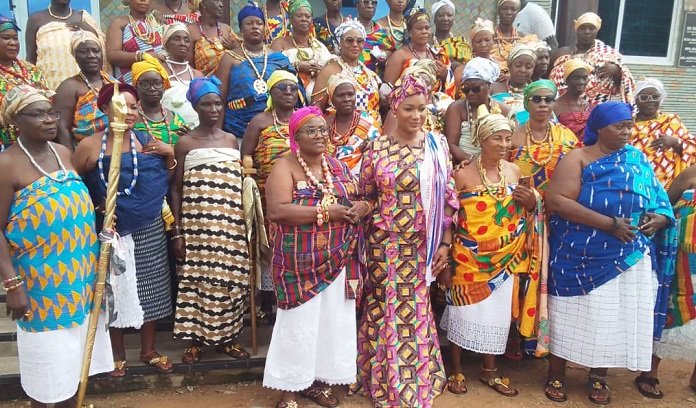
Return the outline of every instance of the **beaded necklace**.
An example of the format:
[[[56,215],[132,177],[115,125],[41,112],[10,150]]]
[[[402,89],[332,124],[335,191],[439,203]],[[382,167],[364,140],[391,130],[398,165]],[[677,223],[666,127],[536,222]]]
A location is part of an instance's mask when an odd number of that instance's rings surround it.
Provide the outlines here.
[[[11,76],[20,81],[12,82],[17,84],[21,83],[25,83],[31,85],[30,75],[29,72],[25,66],[17,61],[13,59],[11,68],[4,65],[0,64],[0,72]],[[9,82],[12,78],[7,78]]]
[[[117,195],[120,196],[124,195],[129,196],[131,195],[137,183],[138,175],[139,174],[137,153],[134,133],[130,130],[130,142],[133,165],[133,176],[130,185],[122,191],[117,191]],[[103,161],[107,145],[107,140],[109,132],[109,128],[107,126],[102,137],[102,143],[100,153],[98,159],[98,166],[100,179],[106,188],[108,189],[108,183],[105,178],[104,172]]]
[[[160,107],[162,118],[161,120],[155,120],[146,115],[141,106],[138,102],[137,109],[138,113],[144,124],[148,133],[153,137],[155,137],[155,134],[151,126],[153,124],[164,124],[164,128],[161,137],[161,141],[164,137],[164,133],[166,132],[168,137],[168,143],[171,147],[173,144],[173,139],[170,134],[169,123],[167,117],[167,113],[163,106],[160,105]]]
[[[79,74],[79,75],[84,82],[85,84],[88,88],[94,95],[98,95],[98,94],[101,89],[101,87],[98,89],[95,88],[81,70]],[[102,83],[102,87],[104,85],[104,81],[103,76],[99,75]]]
[[[482,181],[484,187],[487,191],[495,200],[499,202],[503,200],[507,194],[505,190],[506,184],[506,179],[503,170],[503,165],[502,160],[498,161],[498,172],[500,180],[494,184],[488,179],[486,171],[483,167],[481,159],[481,156],[479,156],[476,162],[477,168]]]
[[[273,123],[274,121],[273,127],[276,133],[285,137],[287,146],[290,146],[290,142],[289,137],[282,132],[280,128],[283,126],[287,126],[288,122],[284,123],[280,121],[277,115],[277,113],[275,109],[272,110]]]
[[[337,117],[335,114],[331,128],[331,140],[335,147],[337,146],[344,145],[350,136],[354,134],[355,129],[356,129],[359,122],[360,117],[360,113],[357,111],[353,111],[353,116],[351,120],[350,125],[347,132],[342,134],[338,132],[337,125]]]
[[[134,35],[149,45],[153,45],[157,40],[157,32],[159,25],[151,12],[142,20],[137,20],[130,14],[128,14],[129,22]],[[144,25],[144,29],[141,29],[139,23],[140,21]]]
[[[402,40],[398,40],[394,32],[395,28],[396,28],[392,21],[392,20],[389,14],[387,16],[388,26],[388,30],[389,34],[395,42],[396,43],[403,41],[403,37]],[[406,26],[403,18],[398,26],[399,29],[401,29],[405,30]]]
[[[260,73],[250,54],[242,42],[241,47],[242,52],[245,58],[249,63],[254,72],[257,79],[253,83],[253,88],[259,95],[262,94],[267,93],[268,89],[266,83],[264,79],[266,72],[268,64],[268,54],[265,45],[263,47],[261,53],[263,55],[264,59],[263,67]]]
[[[214,46],[216,50],[221,51],[224,49],[220,39],[222,35],[221,32],[220,27],[218,22],[216,22],[217,37],[216,37],[212,40],[208,37],[203,28],[199,19],[198,25],[201,35],[206,41]]]
[[[60,20],[67,20],[71,17],[73,13],[73,9],[69,7],[69,11],[67,15],[63,16],[61,16],[54,14],[52,10],[51,5],[49,5],[47,10],[49,15],[53,18]]]
[[[173,77],[180,83],[188,86],[188,82],[181,78],[180,75],[185,74],[183,73],[188,73],[192,81],[193,78],[193,72],[188,61],[183,62],[179,62],[168,59],[166,59],[165,62],[167,66],[172,73],[170,77]],[[172,64],[175,65],[184,66],[183,71],[176,72]]]
[[[60,182],[64,181],[67,177],[67,171],[60,157],[53,146],[51,142],[48,142],[49,149],[50,149],[57,161],[60,173],[61,171],[64,176],[66,176],[61,179],[53,176],[47,172],[37,163],[33,157],[29,152],[24,146],[22,142],[21,138],[17,138],[17,143],[19,147],[28,158],[33,166],[43,175],[56,182]]]
[[[326,159],[326,155],[322,154],[322,167],[324,174],[324,181],[321,182],[314,176],[309,167],[298,150],[296,154],[299,163],[302,167],[310,183],[315,185],[322,192],[323,196],[322,201],[334,199],[331,187],[333,184],[333,178]]]
[[[527,150],[527,155],[533,163],[539,166],[544,167],[548,164],[552,157],[554,148],[550,135],[551,135],[551,123],[547,123],[547,127],[545,131],[544,138],[538,141],[534,140],[532,131],[529,122],[525,125],[526,143],[530,150],[533,145],[548,142],[548,154],[546,160],[540,161],[535,158],[531,151]]]

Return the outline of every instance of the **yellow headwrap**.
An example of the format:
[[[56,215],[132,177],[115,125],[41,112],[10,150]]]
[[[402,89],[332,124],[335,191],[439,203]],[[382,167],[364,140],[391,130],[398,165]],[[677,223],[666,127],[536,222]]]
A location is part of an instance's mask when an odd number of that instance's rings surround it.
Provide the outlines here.
[[[17,85],[8,91],[0,104],[0,125],[7,126],[12,123],[15,115],[31,104],[36,102],[45,101],[50,103],[50,98],[54,95],[54,91],[44,91],[28,85]]]
[[[479,33],[485,31],[495,35],[495,30],[494,23],[490,20],[486,20],[479,18],[477,18],[471,31],[471,40]]]
[[[342,73],[331,75],[328,81],[327,90],[328,95],[331,100],[337,87],[343,84],[349,84],[355,88],[357,88],[357,84],[353,78]]]
[[[133,84],[137,85],[139,79],[145,72],[155,72],[161,76],[163,81],[164,87],[166,89],[170,88],[171,84],[166,71],[161,64],[158,59],[147,53],[143,53],[143,61],[137,62],[132,65],[132,72]]]
[[[564,67],[563,75],[564,81],[567,81],[568,77],[575,71],[579,69],[586,69],[588,74],[592,72],[593,68],[583,60],[579,58],[572,58],[565,62]]]
[[[525,44],[521,42],[517,42],[511,49],[507,59],[508,65],[512,65],[512,62],[519,57],[523,55],[527,55],[531,57],[536,62],[536,52],[529,44]]]
[[[489,113],[489,112],[485,104],[480,104],[477,110],[477,119],[472,132],[472,141],[475,146],[480,146],[483,141],[498,132],[505,131],[512,133],[512,127],[509,119],[498,113]]]
[[[295,75],[287,71],[280,69],[274,71],[266,82],[268,93],[267,106],[266,111],[271,111],[273,108],[273,103],[272,98],[270,92],[273,87],[277,84],[282,81],[292,81],[293,83],[298,84],[298,80]]]
[[[576,20],[574,20],[574,27],[576,32],[580,26],[584,24],[590,24],[596,27],[597,30],[601,29],[602,19],[596,14],[592,12],[588,12],[583,14]]]
[[[98,36],[90,31],[83,30],[79,30],[74,32],[71,38],[70,47],[71,53],[74,57],[76,48],[80,45],[86,42],[91,41],[97,44],[102,48],[102,44]]]
[[[172,24],[164,26],[164,29],[162,42],[165,46],[169,40],[173,35],[175,33],[179,31],[183,31],[189,34],[189,31],[186,25],[180,22],[175,22]]]

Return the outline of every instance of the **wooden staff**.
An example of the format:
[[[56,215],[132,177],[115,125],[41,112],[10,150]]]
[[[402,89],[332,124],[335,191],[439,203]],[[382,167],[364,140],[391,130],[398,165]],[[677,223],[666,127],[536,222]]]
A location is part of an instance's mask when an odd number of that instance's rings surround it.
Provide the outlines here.
[[[121,153],[124,134],[128,130],[125,120],[127,113],[127,105],[124,94],[119,93],[117,82],[114,86],[114,94],[111,101],[111,107],[114,117],[109,126],[113,133],[113,143],[111,153],[111,161],[108,176],[109,183],[107,189],[103,228],[100,237],[104,234],[113,236],[117,194],[121,168]],[[90,313],[88,330],[83,359],[76,407],[82,407],[87,388],[89,372],[103,296],[108,267],[111,253],[111,240],[102,240],[101,244],[97,275],[94,291],[92,308]]]

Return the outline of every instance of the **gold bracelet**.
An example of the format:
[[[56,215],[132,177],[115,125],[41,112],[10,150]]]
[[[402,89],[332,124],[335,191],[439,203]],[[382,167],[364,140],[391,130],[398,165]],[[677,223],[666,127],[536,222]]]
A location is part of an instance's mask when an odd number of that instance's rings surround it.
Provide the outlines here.
[[[178,162],[175,158],[174,160],[174,164],[170,167],[168,167],[168,170],[173,170],[177,167],[178,163]]]

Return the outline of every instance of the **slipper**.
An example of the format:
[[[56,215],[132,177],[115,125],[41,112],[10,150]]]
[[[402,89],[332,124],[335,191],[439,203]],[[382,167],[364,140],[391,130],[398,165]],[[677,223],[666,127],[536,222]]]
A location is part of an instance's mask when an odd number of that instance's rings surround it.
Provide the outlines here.
[[[559,403],[567,401],[566,386],[564,382],[559,380],[550,381],[550,379],[547,383],[545,390],[545,394],[546,398],[554,402],[559,402]],[[556,390],[557,395],[551,394],[550,389]]]
[[[488,385],[492,389],[498,393],[504,396],[509,397],[515,397],[519,395],[519,391],[509,386],[510,382],[509,378],[505,377],[497,377],[487,380],[480,378],[479,379],[483,384]],[[505,392],[504,390],[508,390],[510,392]]]
[[[598,377],[590,377],[589,382],[590,392],[588,395],[589,400],[593,403],[599,405],[608,405],[611,401],[610,390],[606,382],[606,378]],[[608,392],[606,400],[599,399],[596,395],[605,390]]]
[[[330,387],[313,386],[301,392],[302,396],[311,400],[318,405],[327,408],[333,408],[339,406],[339,400],[334,396]]]
[[[232,358],[242,360],[246,360],[250,358],[250,354],[239,344],[231,345],[229,344],[225,346],[220,346],[216,348],[217,351],[225,354]]]
[[[661,383],[658,378],[652,377],[647,377],[640,375],[635,378],[634,382],[639,392],[644,396],[651,399],[661,399],[664,397],[664,393],[660,390],[657,389],[657,385]],[[652,393],[644,388],[645,385],[652,387],[653,391]]]
[[[114,361],[114,369],[110,374],[111,377],[118,378],[124,377],[127,373],[127,363],[124,359],[119,361]]]
[[[468,390],[465,383],[466,379],[464,375],[459,373],[455,375],[450,375],[447,380],[448,381],[447,386],[448,390],[452,393],[456,395],[467,394]]]
[[[181,359],[182,363],[191,365],[197,363],[201,360],[202,352],[201,347],[197,346],[191,346],[186,348],[183,355]]]
[[[141,361],[146,364],[156,369],[159,373],[166,374],[172,372],[174,368],[169,359],[166,355],[161,355],[155,351],[154,351],[146,355],[141,355]],[[151,355],[153,357],[147,357]]]

